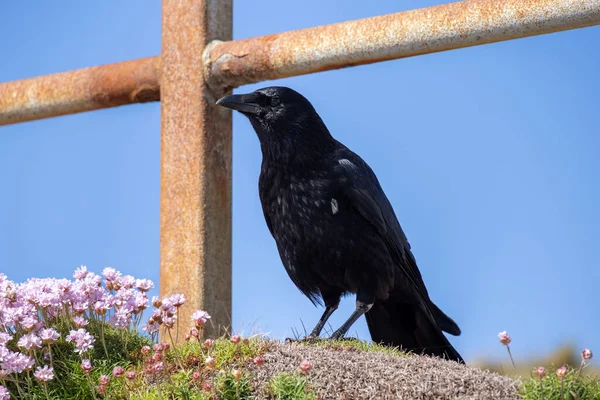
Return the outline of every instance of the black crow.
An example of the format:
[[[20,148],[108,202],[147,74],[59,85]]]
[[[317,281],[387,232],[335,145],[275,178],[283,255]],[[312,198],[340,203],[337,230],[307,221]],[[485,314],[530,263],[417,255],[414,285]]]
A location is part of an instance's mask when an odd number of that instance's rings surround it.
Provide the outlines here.
[[[464,362],[441,331],[460,336],[460,330],[456,323],[436,306],[430,298],[406,237],[387,198],[374,173],[364,160],[333,137],[309,101],[296,91],[285,87],[267,87],[248,94],[227,96],[218,100],[217,104],[241,112],[249,119],[258,136],[263,156],[259,184],[259,194],[267,226],[275,240],[281,259],[291,280],[314,304],[323,302],[326,310],[310,335],[317,338],[328,319],[338,306],[342,295],[356,293],[356,309],[345,323],[332,335],[333,340],[342,338],[357,319],[364,314],[373,341],[420,353],[439,356],[460,362]]]

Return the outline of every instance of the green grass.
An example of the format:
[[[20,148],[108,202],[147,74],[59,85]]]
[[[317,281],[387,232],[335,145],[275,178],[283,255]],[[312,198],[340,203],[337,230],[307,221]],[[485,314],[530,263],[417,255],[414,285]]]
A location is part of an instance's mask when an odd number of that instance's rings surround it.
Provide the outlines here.
[[[548,370],[548,375],[543,378],[540,386],[540,379],[536,377],[529,378],[522,381],[521,394],[524,400],[563,400],[596,400],[600,400],[600,382],[597,378],[593,377],[584,376],[577,378],[577,370],[570,369],[567,375],[564,379],[564,385],[561,385],[561,379],[555,375],[555,368]]]
[[[317,398],[314,392],[310,388],[306,376],[296,373],[282,372],[272,377],[269,382],[268,390],[271,396],[276,400],[316,400]]]
[[[300,343],[310,346],[323,347],[338,350],[354,351],[373,352],[378,352],[398,356],[406,356],[406,353],[397,348],[386,346],[353,338],[345,338],[339,340],[319,339],[308,341],[301,341]]]
[[[20,377],[18,384],[10,376],[6,381],[7,388],[13,393],[20,393],[20,397],[34,400],[41,399],[60,399],[75,398],[83,400],[91,400],[95,398],[92,391],[93,383],[97,383],[101,375],[111,375],[113,368],[118,365],[127,368],[140,362],[141,358],[140,349],[145,345],[152,344],[147,338],[142,337],[135,331],[124,329],[117,329],[107,324],[103,324],[91,319],[86,328],[96,339],[93,350],[82,356],[91,360],[94,367],[88,378],[81,368],[82,357],[74,352],[74,345],[65,341],[70,329],[75,329],[65,318],[53,320],[48,326],[56,329],[61,335],[60,339],[51,345],[55,378],[47,384],[48,396],[46,396],[44,386],[34,380],[32,375],[28,378]],[[7,346],[13,350],[17,350],[15,337]],[[106,351],[100,339],[103,333],[105,339]],[[42,362],[41,355],[36,355],[37,360]],[[50,366],[50,359],[42,363]]]

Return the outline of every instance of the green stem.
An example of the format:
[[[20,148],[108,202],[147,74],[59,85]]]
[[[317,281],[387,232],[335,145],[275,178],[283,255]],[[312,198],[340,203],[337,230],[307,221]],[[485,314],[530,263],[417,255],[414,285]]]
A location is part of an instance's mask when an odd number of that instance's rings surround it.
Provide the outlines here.
[[[176,315],[177,320],[176,333],[176,340],[178,344],[179,332],[179,314],[179,308],[177,308]]]
[[[509,345],[505,346],[507,347],[508,353],[512,364],[514,369],[516,370],[516,367],[511,353]]]
[[[105,320],[105,316],[103,315],[102,317],[100,333],[101,339],[102,344],[105,352],[106,358],[108,360],[109,360],[109,356],[106,345],[104,333]]]
[[[48,383],[44,382],[44,389],[46,396],[47,400],[51,400],[48,392],[47,384]]]
[[[54,368],[53,363],[52,351],[51,350],[49,342],[47,345],[49,357],[50,359],[50,365],[53,369]]]
[[[581,374],[583,366],[584,366],[585,360],[582,359],[581,363],[579,367],[578,372],[576,379],[577,380],[578,380]]]

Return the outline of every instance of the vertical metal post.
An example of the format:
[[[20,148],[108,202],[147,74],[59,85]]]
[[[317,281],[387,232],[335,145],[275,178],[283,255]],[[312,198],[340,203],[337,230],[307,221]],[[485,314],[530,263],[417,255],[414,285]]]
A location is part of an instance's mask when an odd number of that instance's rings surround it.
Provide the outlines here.
[[[162,35],[161,120],[161,189],[160,212],[160,294],[183,293],[188,300],[179,312],[180,330],[190,327],[190,314],[197,309],[207,310],[212,316],[212,324],[208,324],[204,331],[205,336],[214,336],[231,325],[231,114],[214,106],[220,93],[212,93],[205,79],[202,52],[211,40],[230,40],[232,33],[232,0],[163,0]],[[184,336],[180,332],[179,341]]]

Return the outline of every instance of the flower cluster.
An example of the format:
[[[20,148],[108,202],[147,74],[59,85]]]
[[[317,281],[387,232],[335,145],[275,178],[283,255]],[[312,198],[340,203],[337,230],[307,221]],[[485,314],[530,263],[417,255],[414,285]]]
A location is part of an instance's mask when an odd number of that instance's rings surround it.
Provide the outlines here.
[[[104,339],[104,325],[109,324],[116,328],[136,331],[143,321],[143,312],[152,304],[155,308],[144,328],[154,341],[160,325],[170,330],[177,320],[178,309],[186,302],[183,294],[175,294],[162,299],[155,297],[150,302],[147,292],[154,288],[154,283],[147,279],[137,279],[130,275],[125,275],[113,268],[105,268],[101,274],[95,274],[82,265],[73,272],[73,280],[50,278],[41,279],[33,278],[19,284],[9,280],[6,275],[0,273],[0,376],[32,372],[36,381],[43,386],[55,379],[57,365],[53,365],[54,344],[60,340],[72,344],[74,353],[81,359],[81,368],[88,377],[93,368],[90,358],[99,340],[106,351]],[[148,365],[154,374],[164,369],[162,358],[169,344],[159,344],[151,358],[152,362]],[[113,378],[136,379],[135,371],[126,371],[121,367],[114,367]],[[210,317],[205,311],[197,311],[194,315],[195,324],[199,329]],[[110,376],[103,376],[95,389],[100,394],[106,391],[110,380]],[[0,386],[0,400],[11,397],[6,387]],[[96,332],[100,325],[102,334],[95,338],[91,332]],[[37,363],[49,362],[50,366]],[[194,336],[200,336],[195,329]],[[91,330],[92,322],[96,328]]]

